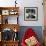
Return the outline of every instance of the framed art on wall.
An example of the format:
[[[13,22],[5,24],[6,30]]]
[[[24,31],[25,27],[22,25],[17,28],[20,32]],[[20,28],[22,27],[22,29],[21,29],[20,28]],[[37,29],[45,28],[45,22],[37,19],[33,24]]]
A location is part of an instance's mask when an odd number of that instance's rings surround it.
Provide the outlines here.
[[[0,42],[1,40],[1,31],[0,33]]]
[[[9,15],[9,10],[2,10],[2,15]]]
[[[37,21],[38,19],[38,8],[36,7],[24,7],[24,20],[27,21]]]
[[[1,14],[0,16],[0,25],[1,23]]]

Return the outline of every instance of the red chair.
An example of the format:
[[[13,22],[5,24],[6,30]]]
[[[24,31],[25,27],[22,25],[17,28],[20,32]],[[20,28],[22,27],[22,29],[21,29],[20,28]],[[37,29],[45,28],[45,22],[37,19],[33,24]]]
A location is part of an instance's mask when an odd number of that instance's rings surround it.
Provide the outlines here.
[[[36,33],[32,30],[34,29],[28,28],[25,33],[23,38],[22,39],[21,46],[27,46],[27,43],[26,45],[25,40],[33,36],[37,39],[36,37],[37,37]],[[41,46],[40,42],[37,40],[38,41],[36,45],[34,46]]]

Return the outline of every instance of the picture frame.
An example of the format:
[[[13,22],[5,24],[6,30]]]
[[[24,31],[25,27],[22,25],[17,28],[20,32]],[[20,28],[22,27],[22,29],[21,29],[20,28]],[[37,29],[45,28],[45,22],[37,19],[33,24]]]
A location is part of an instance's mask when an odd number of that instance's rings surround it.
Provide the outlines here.
[[[10,10],[9,13],[11,15],[16,15],[18,12],[14,10]]]
[[[27,21],[37,21],[38,19],[38,8],[36,7],[24,7],[24,20]]]
[[[0,42],[1,40],[1,31],[0,33]]]
[[[0,16],[0,25],[1,23],[1,14]]]
[[[9,15],[9,10],[2,10],[2,15]]]

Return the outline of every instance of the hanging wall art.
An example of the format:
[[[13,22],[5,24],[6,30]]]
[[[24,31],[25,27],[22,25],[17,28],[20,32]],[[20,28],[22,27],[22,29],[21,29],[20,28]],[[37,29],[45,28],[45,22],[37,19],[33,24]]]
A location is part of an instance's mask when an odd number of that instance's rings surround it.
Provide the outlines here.
[[[36,7],[24,7],[24,20],[27,21],[37,21],[38,19],[38,8]]]

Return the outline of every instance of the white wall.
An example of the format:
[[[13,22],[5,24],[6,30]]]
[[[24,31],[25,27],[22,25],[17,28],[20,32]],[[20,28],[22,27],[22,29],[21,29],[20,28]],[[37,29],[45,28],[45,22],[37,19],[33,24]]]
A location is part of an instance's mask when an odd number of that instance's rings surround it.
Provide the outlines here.
[[[24,0],[24,2],[21,7],[20,16],[19,20],[21,24],[20,25],[22,26],[43,26],[43,17],[45,16],[43,15],[43,6],[42,6],[42,0]],[[24,7],[38,7],[38,21],[24,21]],[[25,6],[23,7],[23,6]],[[20,18],[22,18],[20,19]],[[23,5],[24,4],[24,5]]]
[[[0,6],[2,7],[6,6],[4,7],[13,6],[14,6],[15,3],[13,2],[16,0],[0,0]]]
[[[20,0],[22,1],[18,0],[17,0],[18,4],[19,5],[16,5],[20,7],[19,12],[19,16],[20,14],[19,18],[19,22],[20,26],[43,26],[43,16],[44,18],[43,12],[43,8],[42,4],[43,0]],[[24,7],[38,7],[38,21],[24,21]],[[5,7],[10,6],[14,6],[15,5],[14,1],[16,0],[0,0],[0,6],[4,7],[5,5]]]

